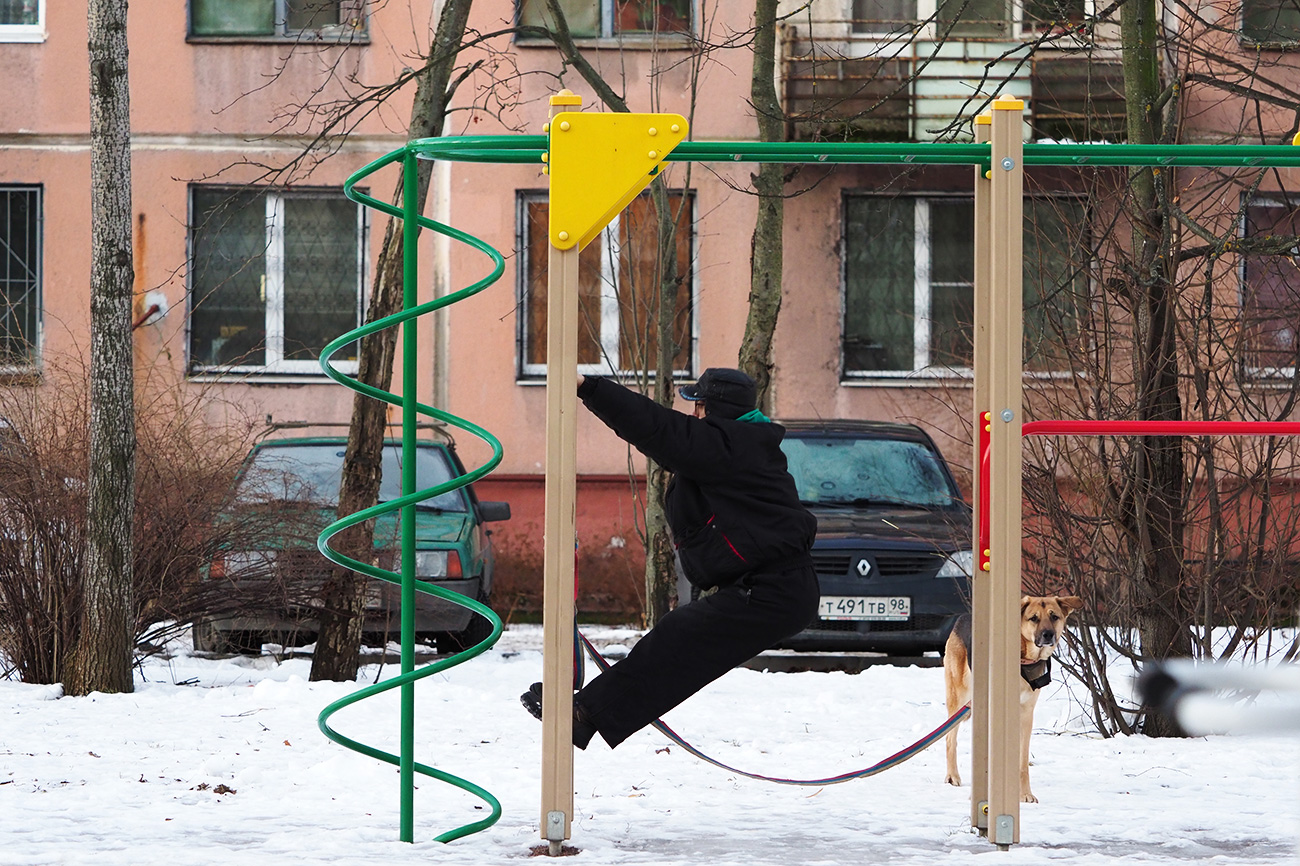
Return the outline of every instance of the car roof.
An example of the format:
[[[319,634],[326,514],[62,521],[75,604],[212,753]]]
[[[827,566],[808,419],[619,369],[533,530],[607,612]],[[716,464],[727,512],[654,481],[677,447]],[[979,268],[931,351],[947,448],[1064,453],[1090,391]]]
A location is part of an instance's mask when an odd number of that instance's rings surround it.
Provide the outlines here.
[[[898,422],[874,421],[855,419],[780,419],[777,423],[781,424],[789,434],[834,435],[845,435],[866,438],[884,438],[918,442],[933,445],[932,439],[922,428],[913,424]]]
[[[270,447],[301,445],[346,445],[348,441],[348,436],[314,436],[312,437],[280,437],[263,439],[254,445],[254,449]],[[417,447],[446,447],[448,443],[430,439],[418,439],[415,443]],[[387,438],[383,441],[386,446],[401,445],[403,440],[394,438]]]

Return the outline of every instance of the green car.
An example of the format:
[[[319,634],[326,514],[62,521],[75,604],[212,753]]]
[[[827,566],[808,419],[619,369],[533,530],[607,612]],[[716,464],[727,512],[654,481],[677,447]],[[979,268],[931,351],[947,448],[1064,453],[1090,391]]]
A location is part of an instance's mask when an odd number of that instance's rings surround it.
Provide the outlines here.
[[[233,502],[223,519],[242,524],[225,535],[242,540],[220,551],[204,574],[204,590],[214,594],[216,616],[193,623],[194,648],[201,651],[256,650],[265,642],[297,646],[315,640],[321,589],[333,566],[316,548],[316,536],[335,519],[346,441],[343,437],[278,439],[261,442],[252,449],[240,473]],[[509,503],[479,501],[470,486],[444,493],[416,505],[415,577],[490,605],[493,565],[490,531],[483,524],[510,519]],[[451,602],[419,593],[416,605],[416,631],[420,637],[436,641],[439,651],[455,651],[484,639],[491,630],[486,619]],[[400,587],[362,576],[366,588],[363,633],[369,641],[397,640],[400,634]],[[420,439],[416,451],[418,489],[433,488],[466,472],[445,432],[440,440]],[[400,571],[400,514],[394,511],[375,520],[375,562],[392,571]],[[379,502],[391,501],[400,497],[402,449],[399,441],[385,442]]]

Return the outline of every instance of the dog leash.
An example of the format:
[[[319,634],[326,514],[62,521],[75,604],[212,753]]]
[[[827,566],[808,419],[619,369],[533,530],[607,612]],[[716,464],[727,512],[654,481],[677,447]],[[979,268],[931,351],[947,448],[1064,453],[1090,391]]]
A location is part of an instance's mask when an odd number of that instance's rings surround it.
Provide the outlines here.
[[[966,704],[941,725],[914,743],[869,767],[829,777],[814,779],[790,779],[765,775],[735,768],[706,754],[686,741],[659,718],[652,725],[673,742],[695,757],[729,772],[749,778],[780,784],[800,786],[825,786],[873,776],[903,763],[931,746],[970,714],[970,705]],[[609,670],[611,666],[584,635],[575,626],[575,635],[597,666],[603,671]],[[578,650],[575,662],[575,674],[581,670],[581,654]],[[581,679],[575,678],[575,683],[580,683]]]

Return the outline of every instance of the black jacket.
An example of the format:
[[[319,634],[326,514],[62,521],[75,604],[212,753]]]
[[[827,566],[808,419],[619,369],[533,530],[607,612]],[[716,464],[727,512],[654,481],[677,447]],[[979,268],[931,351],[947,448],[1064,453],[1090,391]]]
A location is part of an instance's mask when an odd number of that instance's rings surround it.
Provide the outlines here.
[[[780,445],[785,428],[768,421],[752,422],[710,417],[700,419],[661,406],[650,399],[607,379],[587,377],[577,393],[587,407],[621,438],[674,474],[666,493],[666,516],[685,576],[699,588],[729,584],[747,572],[809,564],[817,519],[801,504]]]

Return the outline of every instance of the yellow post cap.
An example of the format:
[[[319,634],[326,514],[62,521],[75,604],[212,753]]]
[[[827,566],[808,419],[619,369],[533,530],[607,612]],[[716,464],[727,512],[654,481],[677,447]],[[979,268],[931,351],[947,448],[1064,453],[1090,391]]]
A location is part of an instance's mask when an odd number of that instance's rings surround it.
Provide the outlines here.
[[[1024,107],[1024,100],[1007,97],[999,97],[992,102],[992,109],[997,110],[1023,111]]]
[[[550,97],[550,105],[555,106],[580,106],[582,103],[582,97],[574,93],[566,87]]]
[[[1296,132],[1298,133],[1293,137],[1292,144],[1294,146],[1300,146],[1300,132]]]
[[[992,116],[988,112],[975,116],[974,123],[977,125],[992,125]]]

